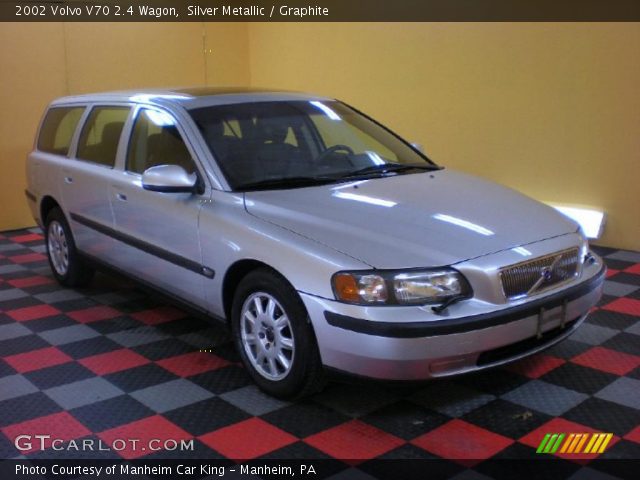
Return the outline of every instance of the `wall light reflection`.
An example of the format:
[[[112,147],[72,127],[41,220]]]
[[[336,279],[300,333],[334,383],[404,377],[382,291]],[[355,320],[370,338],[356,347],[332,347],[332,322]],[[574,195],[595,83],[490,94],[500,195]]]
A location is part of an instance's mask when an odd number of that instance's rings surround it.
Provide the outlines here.
[[[398,202],[395,202],[365,195],[351,193],[338,191],[333,193],[333,196],[340,198],[366,203],[379,206],[388,207],[388,208],[396,206]]]
[[[482,235],[487,236],[494,235],[494,232],[486,228],[476,224],[453,216],[442,214],[435,214],[432,218],[462,227],[475,232]]]
[[[341,119],[339,115],[334,111],[333,110],[322,103],[318,101],[310,101],[309,103],[321,110],[332,120],[335,120],[340,121]]]
[[[189,100],[194,98],[191,96],[180,95],[172,94],[141,94],[137,95],[134,95],[129,98],[135,102],[146,103],[152,100],[157,99],[164,99],[185,100]]]
[[[605,221],[605,212],[594,209],[571,207],[556,205],[550,205],[552,206],[561,213],[577,222],[581,227],[584,233],[588,238],[597,239],[601,237]]]
[[[154,110],[146,110],[145,112],[148,118],[157,126],[163,127],[166,126],[172,126],[176,123],[174,118],[170,115],[168,113]]]
[[[387,163],[387,162],[380,157],[376,152],[370,151],[366,151],[367,156],[373,161],[375,165],[383,165]]]
[[[516,247],[511,250],[514,251],[514,252],[526,257],[532,255],[532,252],[531,252],[527,249],[523,247]]]

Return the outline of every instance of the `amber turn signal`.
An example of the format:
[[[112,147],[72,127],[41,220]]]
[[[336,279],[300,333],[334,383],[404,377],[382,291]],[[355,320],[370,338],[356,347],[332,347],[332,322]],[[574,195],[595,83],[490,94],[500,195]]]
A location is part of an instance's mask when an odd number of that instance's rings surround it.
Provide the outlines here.
[[[341,273],[334,276],[334,287],[336,296],[339,300],[351,302],[356,302],[360,300],[359,291],[356,280],[351,274]]]

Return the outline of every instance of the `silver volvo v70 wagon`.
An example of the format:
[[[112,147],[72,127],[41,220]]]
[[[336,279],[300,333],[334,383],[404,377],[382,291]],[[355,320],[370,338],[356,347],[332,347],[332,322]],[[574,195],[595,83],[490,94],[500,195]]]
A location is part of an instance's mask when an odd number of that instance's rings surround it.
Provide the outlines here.
[[[493,367],[538,352],[571,335],[600,297],[606,268],[591,251],[578,225],[546,206],[505,187],[438,166],[416,148],[379,123],[339,100],[295,93],[203,88],[165,91],[114,92],[57,99],[47,108],[28,162],[28,200],[35,219],[44,228],[51,270],[61,284],[73,287],[87,283],[95,267],[109,266],[215,319],[229,323],[242,361],[257,384],[272,395],[289,398],[319,390],[329,369],[384,380],[421,380]]]

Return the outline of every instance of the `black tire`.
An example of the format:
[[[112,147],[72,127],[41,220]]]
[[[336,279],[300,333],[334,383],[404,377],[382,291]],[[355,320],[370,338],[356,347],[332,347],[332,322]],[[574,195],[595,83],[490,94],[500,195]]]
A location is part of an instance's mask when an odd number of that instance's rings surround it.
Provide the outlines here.
[[[235,293],[232,309],[231,324],[235,345],[244,365],[254,381],[263,391],[275,397],[283,399],[301,398],[321,390],[325,383],[325,378],[314,332],[303,303],[295,289],[284,279],[274,272],[265,268],[253,271],[243,278]],[[264,293],[273,297],[279,305],[277,309],[288,317],[288,326],[284,329],[291,338],[294,346],[289,370],[282,379],[265,378],[265,373],[259,372],[246,351],[241,330],[241,316],[246,301]],[[274,350],[279,339],[271,339]],[[246,349],[253,350],[250,345]]]
[[[53,275],[60,284],[67,287],[80,287],[85,286],[90,283],[95,272],[93,269],[84,264],[76,248],[72,233],[63,212],[58,208],[53,208],[48,214],[45,221],[45,243],[47,250],[47,255]],[[59,226],[63,234],[63,242],[58,241],[57,243],[63,245],[62,249],[66,249],[66,268],[56,267],[56,255],[51,250],[53,245],[49,238],[57,236],[54,230]]]

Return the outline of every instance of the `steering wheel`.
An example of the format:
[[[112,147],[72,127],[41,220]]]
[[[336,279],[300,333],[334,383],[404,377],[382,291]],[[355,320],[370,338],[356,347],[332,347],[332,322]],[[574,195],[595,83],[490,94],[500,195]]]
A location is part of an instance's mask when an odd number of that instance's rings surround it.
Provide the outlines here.
[[[352,148],[346,145],[340,144],[335,145],[328,148],[317,156],[315,160],[316,163],[320,163],[327,157],[331,154],[340,151],[346,152],[350,155],[355,154]]]

